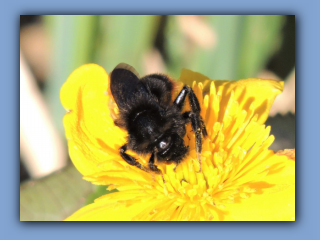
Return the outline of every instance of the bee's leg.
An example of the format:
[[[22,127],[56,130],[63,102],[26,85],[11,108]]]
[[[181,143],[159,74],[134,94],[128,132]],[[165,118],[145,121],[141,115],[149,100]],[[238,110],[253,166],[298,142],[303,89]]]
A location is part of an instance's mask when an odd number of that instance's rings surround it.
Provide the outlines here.
[[[185,119],[187,123],[188,122],[191,120],[191,125],[193,130],[195,134],[196,148],[197,157],[199,162],[200,167],[198,172],[202,171],[201,170],[201,159],[202,143],[201,135],[202,129],[201,123],[202,119],[200,119],[200,116],[195,113],[191,111],[189,111],[182,114]]]
[[[192,89],[188,86],[186,84],[176,98],[173,104],[175,105],[181,110],[183,106],[187,95],[188,95],[191,108],[192,112],[196,114],[197,121],[199,126],[200,126],[203,136],[205,137],[207,136],[207,132],[202,118],[200,115],[200,112],[201,110],[199,102],[195,94]],[[184,117],[187,118],[188,118],[188,116]]]
[[[158,174],[162,173],[161,172],[160,168],[159,170],[158,167],[153,163],[155,163],[155,159],[154,154],[153,152],[149,160],[148,165],[150,169],[151,170],[157,173]]]
[[[208,136],[207,135],[207,132],[203,121],[201,115],[200,117],[200,112],[201,110],[199,102],[195,94],[192,89],[188,86],[186,84],[178,95],[174,102],[174,106],[175,105],[181,110],[184,104],[187,95],[188,95],[189,101],[191,108],[192,111],[187,112],[183,113],[183,117],[186,119],[186,123],[190,121],[191,119],[191,122],[192,128],[195,133],[196,147],[197,157],[199,161],[200,167],[198,172],[202,171],[201,170],[201,151],[202,145],[201,132],[204,137]]]
[[[190,91],[190,87],[189,87],[185,85],[176,98],[173,103],[175,105],[180,109],[178,110],[182,110],[182,108],[185,102],[186,97],[189,93]]]
[[[153,152],[149,160],[148,165],[151,171],[155,172],[157,174],[161,174],[163,181],[164,182],[165,182],[164,177],[161,170],[154,164],[155,162],[155,157]]]
[[[120,150],[120,154],[123,159],[129,164],[133,166],[135,166],[144,171],[148,172],[148,170],[140,163],[136,161],[136,159],[124,152],[127,150],[127,146],[126,144],[122,146],[119,150]]]
[[[174,172],[176,172],[176,169],[180,163],[180,161],[176,163],[176,165],[173,169]]]

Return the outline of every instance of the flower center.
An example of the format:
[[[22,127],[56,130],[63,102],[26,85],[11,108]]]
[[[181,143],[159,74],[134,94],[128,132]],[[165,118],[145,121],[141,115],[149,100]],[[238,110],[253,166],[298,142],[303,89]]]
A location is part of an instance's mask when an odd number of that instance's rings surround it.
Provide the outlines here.
[[[190,151],[187,157],[174,169],[175,166],[169,165],[160,166],[164,174],[165,182],[163,184],[162,178],[158,177],[159,191],[163,191],[165,196],[173,200],[171,203],[180,208],[184,208],[188,205],[188,209],[200,213],[202,210],[207,219],[214,218],[214,215],[225,208],[224,204],[238,202],[256,192],[258,190],[250,183],[267,175],[267,166],[262,163],[268,159],[270,152],[268,148],[274,140],[274,136],[269,136],[270,128],[257,123],[257,117],[253,113],[251,105],[248,112],[240,109],[238,102],[233,99],[233,93],[231,93],[229,99],[225,105],[224,113],[221,118],[218,113],[219,109],[215,103],[218,99],[211,89],[210,95],[206,95],[201,105],[202,110],[201,114],[205,120],[208,131],[208,137],[203,140],[201,156],[201,172],[198,173],[199,165],[195,148],[195,137],[190,126],[187,126],[187,134],[184,140],[189,147]],[[198,88],[194,86],[193,88],[196,94],[203,94]]]

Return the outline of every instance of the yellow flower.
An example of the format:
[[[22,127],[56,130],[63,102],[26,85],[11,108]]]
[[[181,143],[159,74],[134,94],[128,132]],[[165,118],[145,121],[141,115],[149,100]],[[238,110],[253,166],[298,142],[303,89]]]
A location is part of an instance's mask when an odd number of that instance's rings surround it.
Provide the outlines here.
[[[203,142],[201,158],[202,162],[201,172],[198,174],[199,164],[196,156],[194,134],[187,124],[187,134],[184,139],[191,151],[174,172],[174,165],[158,165],[162,170],[165,182],[160,175],[145,172],[128,164],[120,157],[118,149],[125,143],[127,133],[114,125],[111,115],[116,114],[109,90],[109,77],[103,68],[94,64],[88,64],[80,67],[73,72],[61,89],[61,101],[67,112],[63,120],[71,159],[78,170],[83,174],[84,178],[94,184],[109,185],[109,189],[116,189],[120,191],[100,197],[93,203],[82,208],[67,219],[71,221],[80,220],[111,220],[189,220],[264,221],[293,221],[295,216],[295,163],[285,155],[276,154],[268,148],[275,138],[270,134],[270,127],[265,127],[264,123],[274,99],[283,90],[283,83],[271,80],[249,79],[234,81],[214,81],[198,73],[183,69],[180,80],[192,86],[201,104],[201,113],[206,125],[208,136]],[[149,156],[143,158],[130,151],[128,152],[146,166]]]

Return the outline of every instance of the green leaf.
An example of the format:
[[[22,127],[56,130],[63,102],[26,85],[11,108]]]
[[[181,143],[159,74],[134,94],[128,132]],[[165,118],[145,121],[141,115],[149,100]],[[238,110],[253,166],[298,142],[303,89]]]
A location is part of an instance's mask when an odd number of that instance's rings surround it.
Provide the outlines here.
[[[150,50],[154,41],[159,24],[160,16],[148,15],[110,15],[101,17],[102,24],[101,22],[102,29],[101,30],[103,35],[102,40],[102,48],[98,58],[98,63],[105,67],[108,73],[120,62],[124,62],[133,66],[141,73],[143,69],[143,59],[148,50]]]
[[[59,96],[61,87],[73,70],[82,65],[93,61],[93,59],[97,38],[98,16],[82,15],[51,15],[49,16],[44,16],[47,29],[51,40],[52,50],[51,72],[48,80],[46,83],[45,93],[56,124],[61,132],[63,132],[62,119],[65,113],[65,111],[60,102]]]
[[[283,16],[279,15],[251,15],[249,16],[244,16],[243,22],[242,31],[239,37],[239,53],[237,63],[238,61],[236,72],[236,79],[240,79],[254,77],[264,68],[267,62],[276,49],[280,45],[281,39],[280,31],[283,25]]]
[[[96,186],[95,187],[95,192],[91,194],[87,197],[86,204],[90,204],[94,202],[94,200],[102,196],[113,192],[117,192],[118,190],[115,189],[110,191],[108,190],[107,189],[108,186],[102,185],[98,185]]]
[[[193,58],[192,65],[198,71],[205,75],[215,79],[226,79],[230,80],[235,78],[234,72],[236,63],[237,47],[237,40],[238,30],[241,24],[241,20],[242,16],[235,15],[233,16],[208,16],[207,20],[209,25],[216,31],[217,42],[215,47],[211,49],[198,49]]]
[[[73,165],[65,168],[65,169],[41,179],[28,181],[20,185],[20,221],[58,221],[63,220],[85,205],[87,197],[95,191],[94,185],[82,179],[82,175],[77,171]]]
[[[230,80],[236,80],[244,78],[256,77],[257,73],[265,68],[266,63],[279,45],[281,38],[281,28],[283,24],[284,17],[280,15],[275,16],[231,15],[215,15],[211,16],[201,16],[201,20],[210,27],[215,37],[215,44],[211,47],[202,47],[191,41],[185,36],[178,23],[177,16],[170,17],[166,28],[166,50],[169,57],[169,64],[168,69],[175,74],[183,68],[187,68],[201,73],[213,79]],[[197,29],[192,29],[197,33]]]

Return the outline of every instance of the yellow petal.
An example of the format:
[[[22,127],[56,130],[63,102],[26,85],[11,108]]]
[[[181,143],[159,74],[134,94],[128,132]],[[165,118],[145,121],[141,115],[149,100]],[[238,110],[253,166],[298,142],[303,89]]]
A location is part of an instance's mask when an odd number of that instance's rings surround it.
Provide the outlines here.
[[[65,221],[131,221],[134,216],[141,212],[141,207],[145,207],[146,203],[135,204],[128,207],[123,204],[117,206],[117,202],[109,205],[104,203],[99,202],[95,202],[82,208],[66,219]]]
[[[269,174],[259,182],[254,182],[249,184],[250,189],[257,189],[257,193],[252,193],[248,198],[244,199],[237,203],[225,204],[226,208],[229,212],[225,217],[225,221],[295,221],[295,162],[283,156],[274,155],[273,159],[275,163],[273,168],[270,168]]]
[[[125,132],[114,126],[108,106],[111,97],[107,92],[109,85],[109,77],[103,68],[95,64],[88,64],[80,67],[71,74],[61,89],[60,96],[62,104],[67,111],[63,121],[68,142],[69,153],[72,160],[77,169],[84,175],[90,175],[103,170],[99,165],[102,162],[119,155],[117,150],[125,141]]]
[[[115,193],[111,193],[100,198],[95,200],[95,202],[84,207],[79,210],[65,220],[66,221],[131,221],[139,214],[154,208],[160,202],[156,198],[150,199],[145,195],[138,199],[133,199],[138,195],[134,193],[119,192]],[[149,201],[143,201],[147,199]]]
[[[206,90],[207,92],[209,87],[211,80],[210,82],[210,78],[200,73],[196,72],[186,69],[182,69],[179,80],[183,82],[183,83],[187,85],[192,86],[194,81],[199,82],[201,82]]]
[[[203,108],[201,112],[209,132],[209,137],[203,142],[203,170],[198,175],[195,171],[193,158],[196,158],[194,134],[190,134],[184,139],[189,143],[190,153],[174,173],[173,166],[159,166],[164,174],[154,176],[126,163],[119,155],[119,147],[126,142],[127,133],[114,125],[112,117],[116,112],[109,89],[109,77],[103,68],[94,64],[87,64],[75,70],[61,89],[61,101],[67,112],[64,123],[70,156],[75,165],[85,178],[95,184],[112,185],[112,189],[117,187],[120,192],[106,195],[98,199],[92,204],[84,207],[66,220],[104,221],[133,220],[201,219],[242,220],[294,220],[294,161],[288,160],[287,155],[275,154],[267,149],[273,140],[273,136],[268,137],[271,129],[261,125],[267,116],[270,107],[276,95],[281,92],[283,84],[272,80],[250,79],[236,81],[214,81],[201,74],[186,70],[182,72],[180,80],[192,86]],[[147,166],[146,157],[139,157],[136,153],[128,152]],[[221,212],[212,204],[214,200],[225,211]],[[200,81],[197,86],[193,80]],[[196,207],[199,202],[202,207]]]
[[[253,107],[255,114],[258,114],[258,123],[264,123],[268,116],[271,107],[273,103],[276,96],[281,93],[283,89],[284,83],[283,81],[269,80],[263,79],[251,78],[249,79],[243,79],[236,81],[221,81],[213,80],[215,87],[220,98],[220,106],[226,105],[225,104],[224,100],[228,100],[231,93],[234,92],[233,98],[238,102],[241,109],[248,111],[251,104],[253,104]],[[203,88],[203,93],[208,93],[210,88],[210,83],[209,78],[199,73],[194,72],[190,70],[183,69],[181,73],[180,80],[191,86],[192,81],[202,82],[204,87]]]

